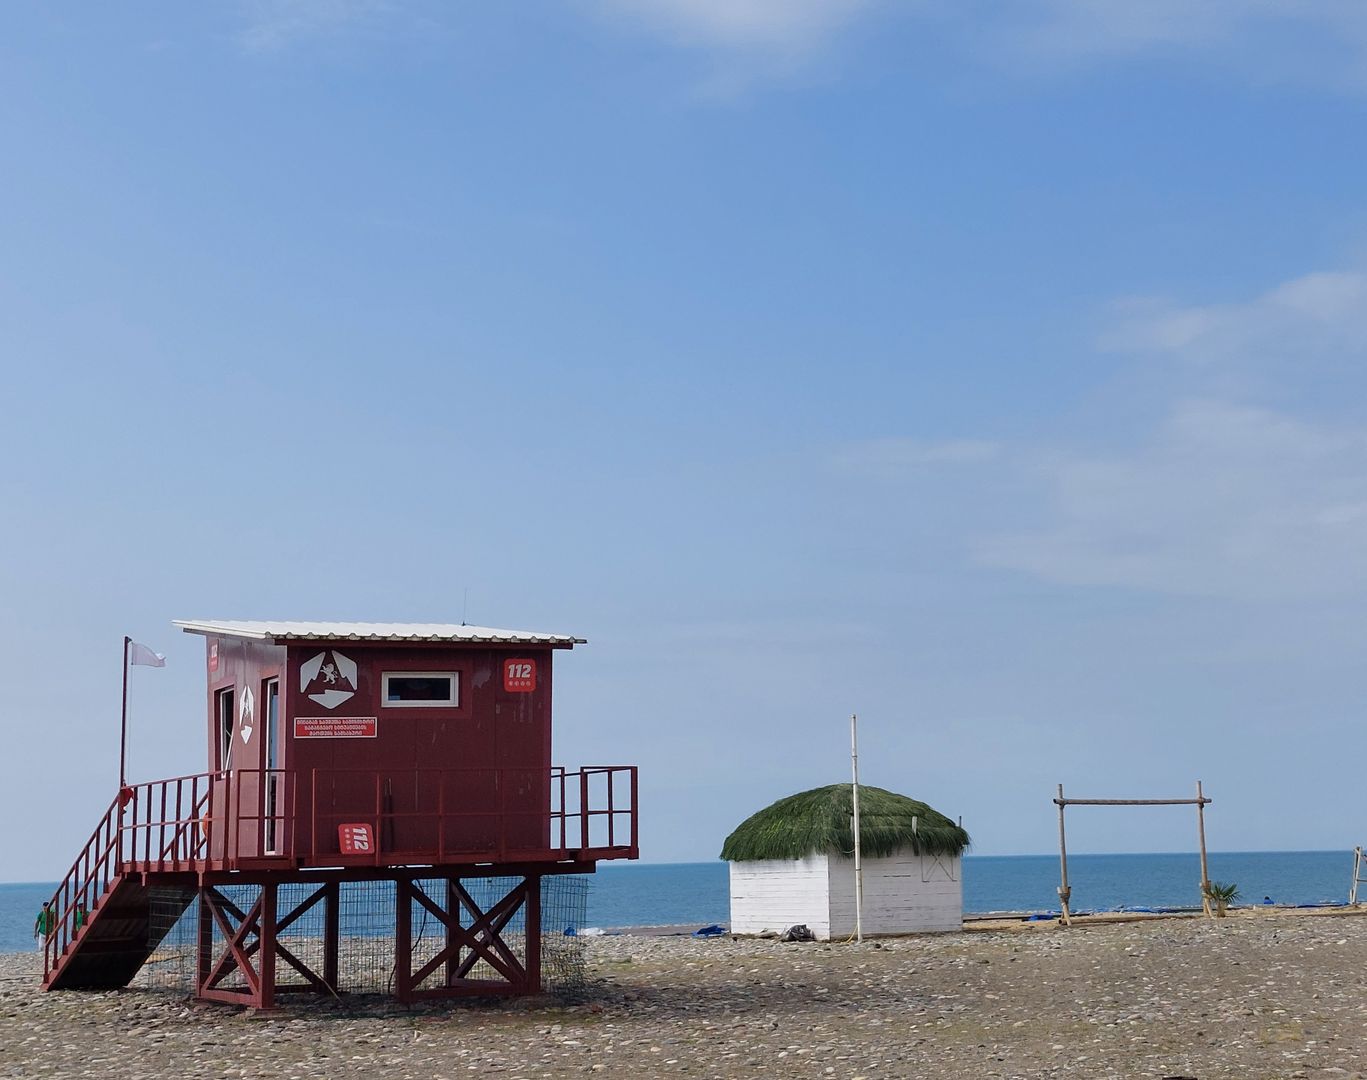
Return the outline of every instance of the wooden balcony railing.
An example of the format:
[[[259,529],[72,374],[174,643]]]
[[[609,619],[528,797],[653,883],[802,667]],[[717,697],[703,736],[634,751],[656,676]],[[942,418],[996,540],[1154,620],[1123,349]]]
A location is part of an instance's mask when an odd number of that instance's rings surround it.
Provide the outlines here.
[[[526,768],[241,770],[182,777],[132,786],[121,819],[115,814],[114,863],[144,872],[247,868],[253,864],[281,866],[390,865],[635,858],[638,851],[637,772],[635,766],[590,766],[578,770]],[[367,853],[343,853],[337,829],[342,826],[368,825],[374,849]]]

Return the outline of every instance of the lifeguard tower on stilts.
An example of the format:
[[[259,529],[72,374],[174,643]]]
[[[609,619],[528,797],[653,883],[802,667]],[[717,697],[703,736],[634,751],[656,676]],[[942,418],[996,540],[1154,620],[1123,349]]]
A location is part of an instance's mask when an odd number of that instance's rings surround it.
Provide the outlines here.
[[[553,652],[584,643],[573,637],[460,625],[278,622],[190,621],[175,624],[206,641],[208,772],[122,788],[56,893],[57,925],[45,948],[44,989],[108,989],[128,985],[176,918],[199,902],[194,996],[269,1010],[283,992],[341,992],[342,889],[367,881],[393,895],[391,992],[400,1000],[467,995],[526,994],[541,990],[541,883],[550,875],[593,873],[598,860],[638,858],[635,766],[593,766],[570,772],[551,764],[551,695]],[[319,929],[308,952],[281,939],[306,921]],[[438,935],[416,949],[414,913]],[[503,883],[494,898],[475,899],[491,878]],[[514,920],[523,929],[514,942],[507,931]]]

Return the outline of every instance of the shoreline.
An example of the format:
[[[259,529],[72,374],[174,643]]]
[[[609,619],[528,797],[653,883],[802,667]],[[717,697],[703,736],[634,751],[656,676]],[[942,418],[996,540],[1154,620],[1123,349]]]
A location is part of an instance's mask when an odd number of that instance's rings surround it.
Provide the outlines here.
[[[724,932],[702,938],[725,937],[740,940],[769,940],[759,935],[732,935],[727,920],[717,923],[692,922],[684,923],[644,924],[582,928],[574,937],[586,942],[612,938],[693,938],[697,930],[710,926],[721,926]],[[964,913],[960,932],[965,934],[1016,929],[1047,929],[1060,927],[1058,911],[990,911]],[[1073,912],[1072,919],[1075,927],[1109,923],[1138,922],[1204,918],[1200,907],[1152,909],[1123,907],[1114,910]],[[1320,903],[1295,905],[1247,905],[1230,907],[1229,919],[1255,918],[1277,915],[1291,917],[1335,916],[1348,917],[1367,915],[1367,904],[1357,905]],[[0,949],[0,959],[32,955],[41,956],[41,950],[31,945],[17,949]],[[938,934],[915,933],[866,936],[868,940],[895,940],[942,936]]]
[[[1367,905],[1318,903],[1293,905],[1245,905],[1229,907],[1228,918],[1237,919],[1277,916],[1298,917],[1331,916],[1351,917],[1367,915]],[[1075,925],[1083,926],[1106,923],[1205,918],[1201,907],[1148,909],[1136,906],[1111,910],[1074,912],[1071,917]],[[1040,927],[1058,927],[1060,913],[1043,911],[993,911],[989,912],[964,912],[962,933],[1002,929],[1022,924]],[[594,928],[598,933],[579,932],[586,941],[605,937],[691,937],[700,926],[721,925],[726,931],[725,936],[731,936],[728,923],[715,924],[653,924]],[[938,936],[933,934],[910,933],[886,935],[865,935],[871,939],[895,939]],[[742,938],[759,938],[759,935],[738,935]]]

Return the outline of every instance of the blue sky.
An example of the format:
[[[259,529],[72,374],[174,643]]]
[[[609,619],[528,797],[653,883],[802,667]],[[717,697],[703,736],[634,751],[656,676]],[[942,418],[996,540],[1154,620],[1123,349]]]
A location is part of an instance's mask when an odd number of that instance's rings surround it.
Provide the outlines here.
[[[1172,794],[1206,781],[1213,848],[1349,847],[1364,840],[1361,634],[1367,589],[1367,181],[1367,14],[1358,4],[1225,0],[1123,11],[1087,0],[1029,0],[1013,5],[792,0],[589,0],[511,5],[264,0],[210,5],[6,5],[0,16],[0,344],[4,368],[0,668],[9,686],[0,809],[25,828],[4,845],[6,879],[58,877],[111,797],[117,776],[118,646],[125,631],[169,654],[167,669],[135,671],[132,776],[149,779],[204,767],[200,641],[171,632],[173,617],[460,620],[496,625],[573,632],[591,640],[557,665],[557,760],[642,766],[643,855],[654,862],[713,858],[729,828],[776,797],[847,776],[847,715],[861,714],[863,777],[962,816],[983,854],[1050,850],[1054,784],[1079,794]],[[1078,850],[1174,850],[1193,843],[1189,814],[1079,814]]]

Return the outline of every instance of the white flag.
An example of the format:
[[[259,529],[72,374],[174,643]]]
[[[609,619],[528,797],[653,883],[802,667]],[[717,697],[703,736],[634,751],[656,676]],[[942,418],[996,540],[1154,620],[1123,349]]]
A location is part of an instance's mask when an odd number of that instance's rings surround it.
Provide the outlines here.
[[[165,667],[165,655],[155,652],[147,646],[134,642],[130,642],[130,664],[157,667]]]

